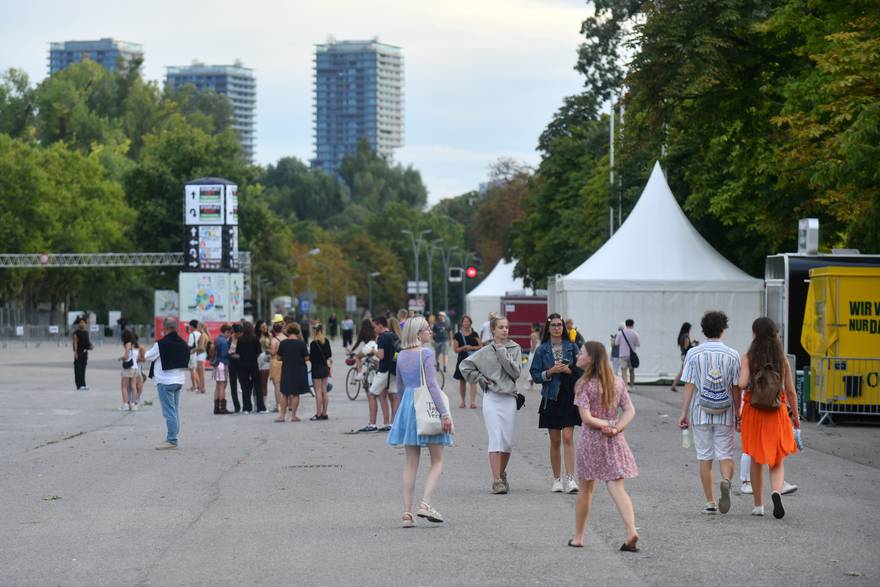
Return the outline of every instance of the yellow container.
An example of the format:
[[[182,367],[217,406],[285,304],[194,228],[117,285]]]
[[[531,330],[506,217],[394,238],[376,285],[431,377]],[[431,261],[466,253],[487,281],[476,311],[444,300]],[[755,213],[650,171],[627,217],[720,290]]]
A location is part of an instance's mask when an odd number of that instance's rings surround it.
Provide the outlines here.
[[[806,304],[801,343],[811,356],[811,399],[820,403],[833,403],[842,406],[880,405],[880,267],[829,267],[810,269],[810,285]]]

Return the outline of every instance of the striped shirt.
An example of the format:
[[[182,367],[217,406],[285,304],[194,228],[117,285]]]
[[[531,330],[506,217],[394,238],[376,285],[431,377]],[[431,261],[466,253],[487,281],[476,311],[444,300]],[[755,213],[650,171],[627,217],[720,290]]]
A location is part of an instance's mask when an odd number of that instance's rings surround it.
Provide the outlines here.
[[[705,425],[709,424],[733,426],[735,422],[732,392],[730,408],[721,414],[711,414],[702,410],[699,400],[700,390],[711,372],[720,373],[724,388],[729,389],[738,383],[740,371],[740,357],[738,352],[717,340],[710,340],[688,350],[685,360],[684,370],[681,380],[686,383],[692,383],[696,388],[691,398],[689,413],[689,420],[691,425]]]

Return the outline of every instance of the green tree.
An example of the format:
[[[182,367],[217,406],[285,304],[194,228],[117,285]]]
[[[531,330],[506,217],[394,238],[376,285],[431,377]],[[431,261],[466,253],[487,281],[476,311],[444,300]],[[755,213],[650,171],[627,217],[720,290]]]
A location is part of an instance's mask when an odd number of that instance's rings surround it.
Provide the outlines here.
[[[28,138],[32,136],[34,120],[34,92],[30,85],[29,77],[23,70],[9,69],[0,78],[0,134],[5,134],[15,138]]]

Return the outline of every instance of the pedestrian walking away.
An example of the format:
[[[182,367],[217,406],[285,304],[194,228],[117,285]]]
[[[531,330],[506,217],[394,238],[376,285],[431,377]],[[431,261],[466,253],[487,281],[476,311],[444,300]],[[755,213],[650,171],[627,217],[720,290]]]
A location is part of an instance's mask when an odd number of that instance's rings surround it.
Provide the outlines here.
[[[460,328],[453,338],[453,351],[457,354],[455,370],[453,376],[453,378],[459,381],[459,387],[460,399],[459,408],[466,408],[466,401],[467,387],[470,386],[470,408],[476,409],[477,383],[467,383],[460,370],[460,366],[462,361],[479,350],[482,346],[479,336],[472,328],[472,319],[467,315],[463,315],[460,322]]]
[[[93,348],[86,325],[86,321],[84,317],[78,317],[75,322],[76,328],[72,335],[72,345],[74,360],[74,368],[75,386],[78,391],[86,391],[89,389],[86,383],[86,371],[88,360],[88,352]]]
[[[270,375],[272,338],[269,329],[269,325],[260,319],[256,324],[255,330],[258,336],[260,344],[261,352],[258,358],[259,382],[260,392],[262,396],[264,407],[266,403]]]
[[[797,450],[793,429],[800,429],[797,399],[790,367],[783,350],[776,324],[769,318],[763,317],[755,320],[752,325],[753,339],[746,356],[742,359],[738,385],[745,390],[742,407],[742,417],[737,419],[737,427],[741,428],[743,452],[751,456],[750,473],[754,503],[753,514],[762,516],[764,512],[763,503],[763,466],[769,466],[773,516],[778,519],[784,517],[785,513],[781,498],[784,482],[784,458]]]
[[[242,325],[242,333],[237,343],[238,367],[238,376],[242,391],[242,401],[243,413],[252,413],[255,404],[258,413],[267,413],[260,390],[258,358],[262,351],[259,341],[255,333],[253,324],[246,321]]]
[[[214,414],[221,415],[229,414],[226,403],[225,395],[225,391],[228,379],[230,357],[229,356],[230,338],[232,330],[231,326],[227,324],[223,324],[220,329],[220,333],[216,338],[213,346],[214,350],[211,359],[213,369],[215,385],[214,400]]]
[[[284,333],[288,337],[278,345],[277,356],[281,363],[280,387],[281,391],[281,402],[276,422],[284,422],[289,407],[291,414],[291,422],[301,421],[297,414],[300,396],[309,392],[308,371],[306,362],[309,358],[309,349],[301,337],[301,329],[299,324],[293,321],[285,327]]]
[[[315,393],[316,407],[315,415],[310,419],[314,421],[321,421],[329,419],[327,412],[329,400],[327,385],[331,373],[332,359],[331,345],[325,334],[323,325],[317,324],[313,329],[314,339],[310,342],[309,352],[312,380]]]
[[[432,505],[433,497],[443,470],[443,447],[451,445],[453,425],[449,408],[444,401],[436,381],[435,356],[432,349],[423,347],[430,345],[433,333],[424,317],[417,316],[407,320],[402,332],[401,349],[398,357],[396,387],[402,398],[391,429],[386,440],[388,445],[405,447],[406,459],[403,475],[403,491],[404,511],[401,522],[404,527],[414,526],[413,505],[416,479],[422,448],[428,448],[431,462],[422,499],[416,512],[417,516],[435,523],[442,523],[445,519]],[[418,434],[414,397],[415,389],[425,385],[440,415],[443,433],[426,436]]]
[[[671,386],[671,391],[676,392],[678,391],[677,386],[681,378],[683,372],[685,359],[687,351],[693,346],[697,346],[698,342],[690,338],[690,333],[692,325],[688,322],[684,322],[681,327],[678,335],[676,344],[679,347],[681,360],[680,361],[680,367],[675,377]]]
[[[577,448],[577,463],[580,491],[576,501],[575,534],[567,544],[573,547],[582,547],[587,523],[592,506],[592,497],[596,481],[604,481],[625,527],[626,537],[619,550],[637,553],[639,536],[635,524],[633,504],[624,486],[624,479],[634,478],[639,474],[633,455],[623,434],[635,417],[635,410],[624,381],[613,373],[607,357],[604,345],[595,341],[587,341],[578,355],[577,365],[584,371],[576,386],[575,399],[583,425]]]
[[[462,375],[468,382],[480,384],[484,391],[483,402],[483,416],[488,438],[488,448],[490,465],[493,477],[492,494],[507,494],[510,490],[507,473],[507,468],[512,450],[515,443],[515,417],[517,409],[517,382],[521,369],[521,350],[519,345],[509,339],[509,325],[508,320],[492,313],[489,321],[493,338],[491,342],[461,362],[460,369]]]
[[[331,314],[327,321],[327,335],[331,341],[335,341],[339,325],[335,312]]]
[[[740,375],[740,358],[738,353],[720,340],[728,325],[728,318],[722,311],[708,311],[701,320],[701,328],[707,339],[704,343],[687,351],[682,379],[686,383],[679,422],[681,430],[688,430],[692,435],[700,467],[700,477],[706,500],[703,513],[708,514],[727,513],[730,508],[730,490],[734,469],[734,429],[736,420],[739,416],[740,395],[738,383]],[[715,500],[713,488],[712,465],[714,460],[718,460],[721,476],[719,501]]]
[[[119,408],[120,411],[130,411],[135,400],[136,390],[135,377],[140,377],[137,367],[138,353],[134,346],[134,337],[132,331],[126,330],[123,334],[123,343],[122,356],[118,359],[121,363],[122,367],[121,372],[121,388],[122,402]]]
[[[283,317],[279,314],[275,314],[272,321],[271,336],[271,340],[269,350],[270,362],[269,377],[273,384],[275,400],[275,405],[272,411],[277,412],[281,403],[280,381],[281,371],[281,362],[277,355],[278,347],[281,342],[287,338],[284,334],[285,323]]]
[[[371,384],[368,395],[370,415],[370,425],[375,425],[377,417],[377,411],[381,408],[383,419],[383,426],[376,430],[383,431],[390,431],[393,418],[389,401],[389,389],[393,383],[393,371],[395,347],[395,335],[388,327],[388,320],[383,316],[379,316],[372,320],[373,329],[377,335],[376,343],[377,347],[376,354],[378,361],[378,369]]]
[[[634,319],[627,319],[625,322],[625,328],[619,328],[615,341],[618,348],[621,378],[627,383],[627,372],[629,385],[631,387],[635,384],[634,377],[635,369],[638,365],[634,365],[636,353],[636,349],[640,348],[640,338],[638,333],[634,329]]]
[[[541,343],[536,350],[530,366],[530,380],[542,383],[538,428],[548,430],[550,441],[550,462],[553,475],[552,492],[578,493],[578,485],[575,479],[573,435],[575,426],[580,426],[581,418],[578,409],[574,404],[574,385],[583,372],[576,364],[579,348],[572,340],[559,313],[551,313],[546,320]],[[564,479],[561,472],[560,449],[562,449],[566,474]]]
[[[154,361],[153,370],[160,402],[167,429],[166,441],[156,449],[176,449],[178,445],[178,435],[180,426],[179,407],[180,393],[185,380],[186,372],[191,354],[188,345],[178,334],[178,323],[176,318],[166,318],[163,323],[164,336],[144,355],[147,360]]]

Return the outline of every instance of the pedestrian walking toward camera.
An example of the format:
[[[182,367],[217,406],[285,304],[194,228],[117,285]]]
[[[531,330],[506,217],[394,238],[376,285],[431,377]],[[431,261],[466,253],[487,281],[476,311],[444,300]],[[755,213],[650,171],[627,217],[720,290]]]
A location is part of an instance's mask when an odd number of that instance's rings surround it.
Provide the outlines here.
[[[299,405],[300,396],[309,392],[307,361],[309,357],[309,349],[301,337],[301,327],[297,322],[292,322],[285,327],[284,333],[288,337],[278,345],[277,355],[282,364],[281,373],[281,402],[278,416],[274,422],[284,422],[289,407],[291,414],[290,422],[299,422],[300,418],[296,415]]]
[[[346,315],[341,323],[342,339],[343,347],[347,350],[353,344],[354,322],[350,315]]]
[[[227,408],[225,396],[226,385],[229,378],[229,352],[230,344],[229,340],[231,335],[232,330],[231,326],[227,324],[223,324],[220,329],[220,333],[216,338],[214,342],[214,349],[212,361],[215,385],[214,398],[214,414],[223,415],[230,413]]]
[[[728,318],[722,311],[708,311],[701,319],[701,328],[707,339],[704,343],[687,351],[682,379],[686,383],[681,411],[680,428],[690,430],[700,466],[700,477],[706,500],[703,514],[727,513],[730,508],[730,493],[731,481],[734,471],[734,426],[739,417],[740,395],[738,384],[740,373],[740,358],[738,353],[720,340],[728,325]],[[720,500],[716,503],[713,491],[712,466],[714,460],[719,461],[721,477]]]
[[[422,448],[427,446],[431,460],[431,465],[426,479],[424,492],[416,515],[435,523],[444,522],[443,516],[431,505],[443,468],[443,447],[451,445],[453,425],[448,405],[444,402],[436,380],[435,357],[430,345],[433,333],[424,317],[409,318],[402,332],[401,350],[398,357],[396,385],[397,391],[402,397],[393,425],[386,440],[387,444],[394,446],[405,446],[406,462],[403,473],[404,514],[401,521],[404,527],[414,526],[413,507],[415,484]],[[415,389],[425,385],[441,417],[442,433],[426,436],[418,434],[414,397]]]
[[[445,312],[440,311],[432,327],[434,348],[437,359],[437,369],[446,372],[448,364],[448,352],[449,334],[451,329]]]
[[[575,479],[573,435],[575,426],[580,426],[581,418],[578,409],[574,404],[574,386],[582,372],[576,364],[579,348],[571,339],[559,313],[552,313],[546,320],[541,343],[536,350],[530,368],[530,380],[542,383],[541,400],[539,407],[539,428],[548,430],[550,441],[550,462],[553,475],[552,492],[578,493],[578,485]],[[566,475],[564,480],[561,473],[560,447],[564,457]]]
[[[248,414],[253,412],[255,402],[257,413],[267,413],[259,386],[259,376],[258,357],[262,351],[252,323],[245,321],[242,326],[243,330],[237,344],[237,352],[239,360],[238,369],[238,375],[242,390],[242,399],[243,413]]]
[[[327,321],[327,335],[331,341],[334,341],[337,335],[339,324],[335,313],[331,313],[331,314]]]
[[[313,329],[314,339],[310,342],[309,352],[312,380],[315,393],[316,407],[315,415],[309,419],[315,421],[328,419],[327,411],[329,400],[327,385],[331,373],[332,355],[330,342],[326,338],[323,325],[317,324]]]
[[[743,452],[751,456],[750,472],[754,503],[753,515],[763,516],[763,465],[769,466],[774,518],[784,518],[785,512],[781,498],[784,482],[784,460],[787,455],[795,453],[797,449],[792,428],[800,429],[797,399],[790,367],[784,353],[775,323],[769,318],[763,317],[755,320],[752,325],[753,339],[746,356],[742,358],[738,385],[745,390],[741,420],[737,418],[737,425],[741,424]]]
[[[179,412],[180,392],[185,380],[186,372],[191,354],[188,345],[178,334],[178,323],[176,318],[166,318],[163,323],[164,336],[152,346],[145,356],[147,360],[154,361],[153,370],[157,388],[157,392],[167,428],[166,441],[156,449],[175,449],[178,445],[178,436],[180,423]]]
[[[521,350],[519,345],[509,339],[509,324],[507,319],[491,313],[490,318],[490,327],[493,338],[491,342],[461,362],[460,369],[462,376],[471,383],[479,383],[483,389],[483,410],[484,422],[488,436],[488,448],[490,465],[493,477],[492,494],[506,494],[510,490],[506,470],[515,441],[515,416],[518,408],[517,383],[521,369]]]
[[[692,346],[696,346],[697,341],[691,340],[690,333],[692,325],[688,322],[684,322],[677,337],[677,344],[679,348],[681,358],[680,369],[675,377],[671,387],[671,391],[676,392],[678,391],[677,387],[684,369],[684,363],[687,352]]]
[[[88,361],[88,352],[93,349],[86,325],[86,321],[84,317],[78,317],[75,322],[76,328],[72,335],[72,345],[74,360],[74,367],[75,385],[78,391],[86,391],[89,389],[86,383],[86,369]]]
[[[463,376],[460,370],[461,362],[481,348],[481,344],[479,336],[472,328],[472,319],[467,315],[463,315],[460,322],[459,332],[457,332],[453,338],[453,352],[457,353],[456,365],[453,378],[459,381],[459,387],[460,399],[459,408],[466,408],[466,403],[467,387],[470,386],[470,408],[477,409],[476,395],[477,397],[477,387],[476,383],[468,383]]]
[[[120,411],[130,411],[135,400],[136,388],[135,377],[140,377],[137,367],[138,352],[134,346],[134,337],[131,331],[126,330],[123,334],[123,345],[122,356],[117,360],[121,361],[122,368],[121,373],[121,387],[122,403],[119,408]]]
[[[637,553],[639,536],[635,524],[632,502],[624,486],[624,480],[638,476],[637,466],[623,433],[635,417],[635,411],[624,381],[614,375],[609,364],[604,345],[595,341],[587,341],[578,355],[577,362],[583,373],[576,386],[575,400],[583,425],[577,449],[577,463],[580,491],[576,503],[576,520],[575,535],[567,544],[573,547],[582,547],[587,522],[592,506],[592,497],[596,481],[603,481],[617,508],[626,530],[626,538],[619,550]]]
[[[634,377],[635,368],[637,368],[637,355],[636,351],[640,346],[640,338],[638,333],[634,329],[634,319],[627,319],[625,322],[625,328],[619,328],[616,338],[619,356],[621,378],[626,382],[628,373],[629,386],[631,387],[635,384]]]

